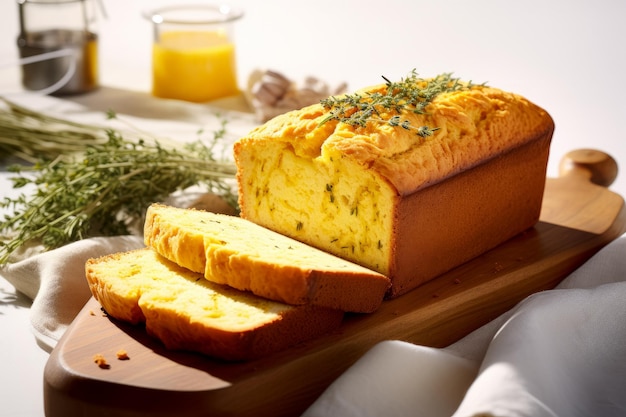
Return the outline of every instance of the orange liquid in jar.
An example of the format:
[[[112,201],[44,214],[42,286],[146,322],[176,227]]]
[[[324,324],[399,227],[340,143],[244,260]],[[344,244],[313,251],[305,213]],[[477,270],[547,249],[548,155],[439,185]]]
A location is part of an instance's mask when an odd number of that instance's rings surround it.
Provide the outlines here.
[[[206,31],[171,31],[161,33],[159,41],[153,44],[153,95],[157,97],[178,99],[194,102],[204,102],[224,97],[235,95],[239,93],[236,74],[235,48],[233,43],[228,39],[225,33]]]

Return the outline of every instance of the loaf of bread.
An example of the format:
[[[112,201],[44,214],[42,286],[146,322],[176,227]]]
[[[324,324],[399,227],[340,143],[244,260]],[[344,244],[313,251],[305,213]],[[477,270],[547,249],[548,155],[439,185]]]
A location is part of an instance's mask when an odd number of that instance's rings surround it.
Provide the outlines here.
[[[449,84],[460,86],[443,91],[430,100],[421,112],[401,101],[398,107],[376,107],[363,121],[349,115],[358,111],[348,100],[337,106],[322,103],[277,116],[235,143],[234,154],[238,170],[239,202],[243,218],[384,274],[393,282],[387,297],[398,296],[480,254],[531,227],[538,221],[543,195],[548,155],[554,124],[547,112],[518,95],[481,85],[473,85],[450,79]],[[366,103],[397,95],[385,83],[348,95],[355,102]],[[433,82],[441,82],[441,77],[429,80],[410,78],[412,85],[403,84],[400,89],[427,95]]]
[[[217,358],[232,361],[253,359],[281,350],[335,329],[340,325],[343,315],[340,311],[308,305],[292,306],[265,299],[221,285],[211,283],[200,274],[194,273],[171,262],[150,249],[145,248],[89,260],[86,265],[86,276],[92,293],[109,315],[117,319],[134,324],[145,322],[147,332],[162,341],[166,348],[199,352]]]
[[[310,304],[345,311],[365,313],[375,311],[380,305],[390,285],[389,279],[384,275],[335,256],[238,217],[224,215],[198,210],[176,208],[154,203],[147,209],[144,230],[145,243],[162,256],[192,271],[203,274],[208,280],[274,300],[293,305]]]

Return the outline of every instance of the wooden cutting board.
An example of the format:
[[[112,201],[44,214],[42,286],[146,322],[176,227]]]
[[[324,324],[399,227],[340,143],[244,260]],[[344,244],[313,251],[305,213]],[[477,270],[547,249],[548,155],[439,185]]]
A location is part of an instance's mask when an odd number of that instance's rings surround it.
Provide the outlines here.
[[[147,336],[143,328],[124,324],[104,316],[97,301],[89,301],[51,354],[44,371],[45,410],[48,417],[95,416],[233,416],[252,415],[291,416],[301,414],[322,392],[335,379],[376,343],[385,340],[396,339],[429,346],[443,347],[459,339],[507,310],[532,293],[552,288],[604,246],[626,231],[626,211],[623,198],[607,189],[617,174],[617,163],[605,153],[581,149],[570,154],[563,160],[561,177],[547,180],[540,222],[533,228],[475,259],[394,300],[384,302],[377,312],[365,315],[348,314],[339,331],[260,360],[237,364],[219,362],[197,354],[167,351],[156,341]],[[93,361],[94,354],[102,354],[111,366],[107,369],[99,368]],[[130,359],[118,360],[115,353],[124,348]]]

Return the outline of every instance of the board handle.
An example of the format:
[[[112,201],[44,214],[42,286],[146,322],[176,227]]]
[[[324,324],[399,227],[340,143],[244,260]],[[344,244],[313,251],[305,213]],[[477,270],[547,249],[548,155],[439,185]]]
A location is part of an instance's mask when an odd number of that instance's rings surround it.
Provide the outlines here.
[[[614,158],[608,154],[599,150],[593,149],[579,149],[568,152],[562,159],[559,166],[559,174],[562,178],[570,176],[574,177],[583,178],[591,183],[605,187],[609,187],[617,177],[618,171],[618,165]]]

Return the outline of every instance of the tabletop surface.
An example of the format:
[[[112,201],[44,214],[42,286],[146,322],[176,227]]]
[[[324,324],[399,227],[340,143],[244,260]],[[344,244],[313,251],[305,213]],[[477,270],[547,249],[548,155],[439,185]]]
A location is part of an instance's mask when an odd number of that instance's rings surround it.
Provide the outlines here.
[[[447,0],[441,2],[392,0],[379,5],[352,0],[341,2],[318,0],[313,7],[294,7],[294,3],[283,0],[254,1],[242,0],[230,2],[244,8],[245,16],[235,27],[239,82],[243,85],[254,68],[273,68],[296,80],[311,74],[334,85],[345,80],[353,88],[379,83],[382,75],[393,78],[403,77],[415,67],[423,77],[451,71],[457,76],[519,93],[548,110],[556,124],[548,170],[549,176],[558,176],[558,162],[565,153],[573,149],[591,147],[608,152],[619,162],[626,163],[626,127],[624,123],[626,86],[617,80],[626,70],[626,54],[619,43],[626,38],[626,28],[621,21],[626,12],[626,3],[612,0],[599,4],[590,0],[545,2],[538,0],[514,3],[485,0],[474,2]],[[99,20],[100,80],[105,90],[74,99],[95,109],[107,108],[110,92],[127,90],[141,94],[150,91],[151,27],[141,16],[142,9],[164,2],[106,0],[106,17]],[[29,298],[17,293],[9,283],[0,278],[0,364],[4,370],[0,375],[0,416],[43,416],[42,373],[48,354],[37,345],[29,327]],[[18,29],[17,2],[0,1],[0,95],[20,94],[19,69],[10,63],[17,58],[16,38]],[[626,196],[626,176],[622,172],[610,189]],[[0,198],[11,190],[4,173],[0,178]],[[136,116],[151,118],[147,100],[144,112],[137,108]]]

